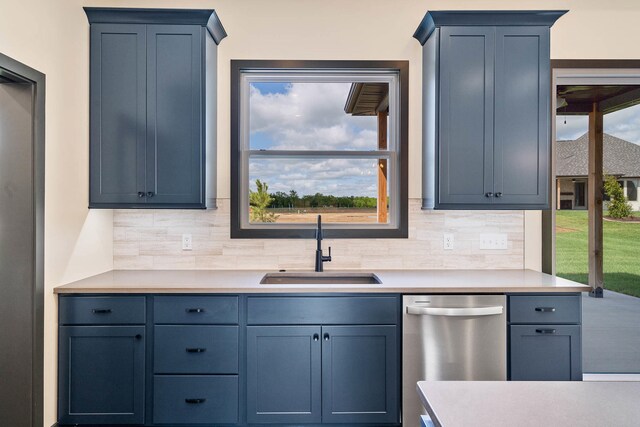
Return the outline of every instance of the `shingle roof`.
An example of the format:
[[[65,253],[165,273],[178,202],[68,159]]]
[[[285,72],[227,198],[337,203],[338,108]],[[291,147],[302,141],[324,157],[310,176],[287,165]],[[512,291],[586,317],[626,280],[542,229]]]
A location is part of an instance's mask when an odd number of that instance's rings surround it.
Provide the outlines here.
[[[604,174],[632,177],[640,177],[640,145],[629,142],[605,133],[603,137]],[[588,175],[588,132],[577,139],[572,141],[557,141],[556,148],[557,157],[556,164],[556,176],[584,176]]]

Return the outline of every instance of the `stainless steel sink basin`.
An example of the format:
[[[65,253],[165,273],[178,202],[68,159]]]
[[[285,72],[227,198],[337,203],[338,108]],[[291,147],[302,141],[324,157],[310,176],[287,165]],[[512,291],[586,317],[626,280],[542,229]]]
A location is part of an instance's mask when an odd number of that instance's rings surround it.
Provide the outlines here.
[[[338,272],[281,272],[279,273],[268,273],[264,275],[260,283],[263,284],[351,284],[382,284],[381,280],[373,273],[360,273]]]

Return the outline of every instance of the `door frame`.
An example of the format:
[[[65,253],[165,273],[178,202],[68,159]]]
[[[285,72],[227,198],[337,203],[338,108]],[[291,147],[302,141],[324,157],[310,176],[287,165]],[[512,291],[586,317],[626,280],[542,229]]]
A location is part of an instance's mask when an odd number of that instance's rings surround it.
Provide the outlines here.
[[[557,86],[565,84],[600,85],[640,85],[640,60],[551,60],[551,142],[551,176],[550,182],[556,184],[556,128]],[[542,212],[542,271],[546,273],[556,275],[556,209],[551,209]],[[557,206],[557,196],[555,191],[550,191],[551,197],[551,206]],[[602,288],[598,289],[592,289],[593,296],[601,296]],[[592,264],[588,268],[592,270]]]
[[[34,280],[31,295],[31,303],[33,310],[32,350],[33,354],[32,362],[31,425],[39,427],[43,425],[43,392],[44,384],[43,377],[44,355],[44,213],[45,165],[45,75],[34,69],[1,53],[0,54],[0,83],[26,83],[32,85],[33,101],[33,138],[32,142],[33,150],[33,178],[34,240]]]

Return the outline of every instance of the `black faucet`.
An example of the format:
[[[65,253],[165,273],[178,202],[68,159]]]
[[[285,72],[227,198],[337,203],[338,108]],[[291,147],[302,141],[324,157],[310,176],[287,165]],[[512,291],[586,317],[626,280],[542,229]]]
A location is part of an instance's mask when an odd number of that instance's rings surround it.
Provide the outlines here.
[[[323,272],[323,262],[331,262],[331,247],[328,248],[329,252],[329,256],[324,256],[322,250],[322,241],[323,237],[322,232],[321,215],[318,215],[317,227],[316,234],[317,246],[315,260],[315,272]]]

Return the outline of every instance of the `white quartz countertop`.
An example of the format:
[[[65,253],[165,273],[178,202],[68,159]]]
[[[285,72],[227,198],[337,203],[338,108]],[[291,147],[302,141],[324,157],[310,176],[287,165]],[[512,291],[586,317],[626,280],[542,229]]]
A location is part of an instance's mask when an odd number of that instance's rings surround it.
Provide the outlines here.
[[[495,427],[567,427],[640,426],[640,382],[534,382],[502,381],[418,381],[418,393],[431,419],[435,426],[450,427],[490,426]]]
[[[54,288],[54,293],[333,293],[468,293],[585,292],[591,290],[588,286],[557,277],[530,270],[373,270],[383,284],[311,284],[265,285],[259,283],[265,273],[277,271],[253,270],[113,270]],[[349,270],[344,272],[354,273],[363,271]]]

